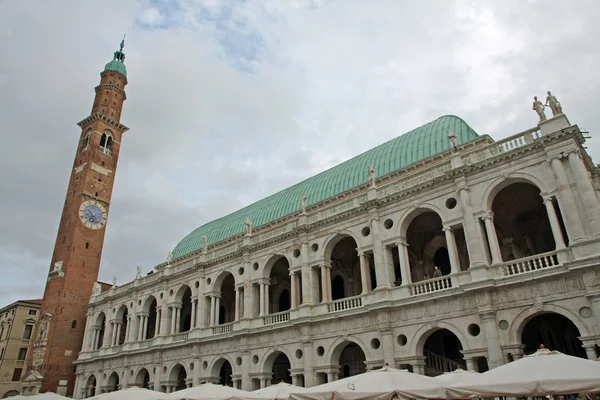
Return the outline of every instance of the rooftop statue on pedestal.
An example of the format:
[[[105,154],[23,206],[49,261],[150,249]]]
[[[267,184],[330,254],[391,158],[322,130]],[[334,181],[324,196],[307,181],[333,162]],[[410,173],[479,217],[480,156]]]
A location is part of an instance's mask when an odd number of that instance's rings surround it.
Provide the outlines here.
[[[551,109],[554,117],[563,113],[561,104],[554,95],[551,94],[551,91],[547,91],[547,94],[545,106],[549,106]]]
[[[246,232],[246,236],[251,236],[252,234],[252,222],[249,217],[246,217],[245,222]]]
[[[452,145],[452,149],[454,153],[457,153],[458,152],[457,145],[457,138],[456,134],[449,129],[447,131],[447,136],[450,141]]]
[[[544,107],[543,103],[538,100],[537,96],[534,96],[534,100],[532,109],[537,112],[538,116],[540,117],[540,121],[545,121],[546,117],[544,111],[545,107]]]
[[[301,198],[301,212],[302,214],[306,214],[306,210],[305,206],[306,204],[307,196],[303,194]]]
[[[372,166],[368,166],[369,173],[368,178],[368,183],[370,188],[375,188],[375,175],[376,171],[375,170]]]

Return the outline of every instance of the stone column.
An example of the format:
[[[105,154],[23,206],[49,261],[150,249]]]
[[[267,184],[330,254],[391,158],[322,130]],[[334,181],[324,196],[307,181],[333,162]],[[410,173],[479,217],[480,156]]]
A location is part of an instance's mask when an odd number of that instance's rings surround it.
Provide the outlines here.
[[[142,340],[146,340],[148,338],[147,335],[148,320],[149,314],[147,313],[143,313],[142,316],[142,322],[143,320],[142,327]]]
[[[259,283],[259,288],[260,292],[259,297],[259,316],[264,316],[265,314],[265,284],[262,280]]]
[[[309,252],[308,242],[304,241],[301,244],[301,260],[302,264],[301,269],[300,276],[302,284],[302,291],[300,300],[300,304],[311,304],[311,268],[308,262],[308,250]]]
[[[240,313],[239,306],[240,297],[239,292],[239,287],[237,286],[234,287],[235,292],[234,309],[234,321],[238,321],[239,319],[239,311]]]
[[[308,340],[303,340],[303,356],[304,364],[303,362],[304,370],[304,381],[305,387],[311,387],[315,385],[314,377],[314,373],[312,368],[313,348],[312,341]]]
[[[160,333],[160,329],[162,314],[162,309],[157,307],[156,312],[156,317],[155,326],[154,337],[157,337]]]
[[[125,338],[125,343],[129,343],[131,340],[130,341],[131,327],[132,317],[133,316],[129,315],[127,317],[126,327]]]
[[[553,203],[551,196],[542,196],[544,204],[546,208],[547,214],[551,227],[556,246],[556,250],[560,250],[566,248],[566,247],[559,221]]]
[[[495,312],[491,311],[487,311],[480,314],[483,325],[483,329],[486,341],[488,352],[488,360],[489,368],[492,369],[497,367],[503,365],[503,358],[497,326]]]
[[[92,319],[93,319],[92,315],[87,315],[86,321],[86,325],[84,333],[84,343],[82,347],[82,350],[91,350],[91,345],[93,341],[93,326]]]
[[[197,303],[197,297],[193,297],[191,300],[192,309],[191,312],[191,324],[190,330],[194,329],[196,326]]]
[[[245,285],[244,290],[244,297],[243,318],[252,318],[254,311],[254,288],[252,282],[247,281],[243,284]]]
[[[394,346],[392,332],[392,328],[385,328],[381,329],[383,350],[384,354],[384,363],[387,363],[390,367],[394,368],[396,367]]]
[[[216,299],[213,293],[210,297],[211,298],[210,311],[210,317],[209,326],[211,327],[215,325],[215,309]]]
[[[160,335],[167,335],[169,330],[169,320],[168,322],[169,314],[169,308],[163,305],[162,307],[161,305],[161,318]]]
[[[585,239],[585,234],[583,230],[582,223],[579,215],[579,211],[576,203],[561,160],[557,156],[551,159],[550,163],[556,178],[560,195],[561,202],[559,204],[562,216],[565,222],[565,226],[571,243],[577,242]]]
[[[370,273],[368,264],[368,260],[364,252],[360,251],[358,253],[360,264],[361,284],[362,290],[362,294],[365,295],[369,293],[370,292],[370,288],[367,281],[367,274]]]
[[[169,334],[172,334],[176,333],[176,329],[175,331],[176,325],[176,314],[174,305],[169,307],[170,311],[171,320],[170,323],[170,329]]]
[[[329,271],[331,267],[329,263],[324,263],[319,267],[321,268],[322,298],[322,302],[327,302],[331,301],[331,282],[330,275]]]
[[[180,320],[182,304],[179,304],[174,307],[176,317],[175,326],[175,332],[173,333],[177,333],[181,332]]]
[[[580,157],[579,150],[568,153],[568,161],[576,183],[588,220],[593,237],[600,237],[600,207],[586,167]]]
[[[408,253],[408,244],[404,237],[396,243],[399,258],[401,277],[402,281],[401,286],[405,286],[412,283],[412,278],[410,268],[409,258]]]
[[[265,303],[264,307],[265,315],[271,314],[270,313],[270,306],[269,308],[270,302],[269,294],[270,284],[270,279],[266,279],[265,282],[265,287],[264,291]]]
[[[492,264],[501,264],[503,261],[501,256],[501,252],[493,220],[494,215],[492,211],[488,211],[483,218],[484,222],[492,259]]]
[[[214,324],[215,326],[220,324],[219,320],[220,306],[220,294],[216,294],[218,295],[215,295],[215,310],[214,314],[215,318]]]
[[[95,325],[93,328],[92,345],[90,349],[91,350],[96,350],[98,346],[99,335],[100,331]]]
[[[290,272],[291,286],[291,294],[290,292],[291,300],[291,309],[296,309],[298,305],[297,304],[297,286],[296,288],[297,283],[296,282],[297,278],[295,272]]]
[[[376,289],[383,288],[390,288],[393,284],[394,271],[392,266],[384,262],[384,250],[381,242],[380,233],[380,222],[378,215],[371,215],[371,233],[373,245],[373,256],[375,267],[377,285]],[[368,276],[370,279],[370,269],[367,262],[367,268]]]
[[[472,357],[466,357],[465,359],[468,371],[476,371],[474,358]]]
[[[463,212],[463,222],[466,241],[469,254],[470,262],[471,266],[480,266],[487,265],[487,262],[484,257],[483,246],[483,242],[481,236],[481,228],[476,224],[470,199],[469,188],[464,184],[458,188],[461,203],[461,207]]]
[[[451,227],[445,226],[443,230],[445,234],[446,241],[451,267],[451,273],[455,274],[461,272],[460,266],[458,258],[458,253],[454,234]]]

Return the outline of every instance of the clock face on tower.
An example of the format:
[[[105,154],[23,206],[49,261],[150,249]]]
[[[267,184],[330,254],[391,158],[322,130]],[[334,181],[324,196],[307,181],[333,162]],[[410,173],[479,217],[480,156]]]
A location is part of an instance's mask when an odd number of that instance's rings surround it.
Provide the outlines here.
[[[105,226],[107,218],[107,212],[102,204],[94,200],[87,200],[82,203],[79,209],[79,217],[84,225],[88,228],[93,229],[99,229]]]

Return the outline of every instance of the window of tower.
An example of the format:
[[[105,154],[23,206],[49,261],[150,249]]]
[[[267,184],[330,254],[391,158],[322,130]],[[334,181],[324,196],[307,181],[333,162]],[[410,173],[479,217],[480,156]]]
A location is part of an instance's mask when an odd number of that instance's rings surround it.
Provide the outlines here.
[[[108,155],[112,155],[112,148],[113,142],[112,133],[107,130],[102,133],[99,146],[99,150],[103,152],[104,154]]]
[[[76,329],[77,325],[77,320],[73,320],[72,323],[72,329]]]

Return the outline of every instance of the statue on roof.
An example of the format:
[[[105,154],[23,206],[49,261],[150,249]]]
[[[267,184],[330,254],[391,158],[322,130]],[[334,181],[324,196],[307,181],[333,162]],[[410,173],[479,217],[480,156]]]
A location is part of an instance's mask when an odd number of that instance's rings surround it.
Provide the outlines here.
[[[208,244],[208,238],[205,234],[205,236],[202,236],[203,245],[202,249],[202,253],[206,253],[207,252]]]
[[[371,166],[369,164],[368,169],[368,184],[370,188],[375,188],[375,173],[376,173],[375,169]]]
[[[452,145],[452,149],[454,153],[457,153],[458,152],[457,145],[457,135],[449,129],[447,129],[447,136],[450,141]]]
[[[142,276],[142,268],[139,264],[137,267],[136,265],[136,278],[134,279],[140,279]]]
[[[96,282],[95,282],[93,286],[92,292],[92,296],[97,296],[101,294],[101,290],[102,290],[100,283]]]
[[[120,50],[122,53],[122,51],[124,47],[124,45],[125,33],[124,36],[120,44]]]
[[[117,286],[117,280],[116,276],[113,276],[112,287],[112,289],[115,289]]]
[[[252,234],[252,221],[248,218],[250,217],[246,217],[245,222],[246,232],[246,236],[251,236]]]
[[[546,120],[546,117],[544,111],[545,107],[544,107],[543,103],[538,100],[537,96],[534,96],[534,100],[532,109],[537,112],[538,115],[540,119],[540,122]]]
[[[554,95],[551,94],[551,91],[547,91],[547,94],[545,106],[549,106],[551,109],[554,117],[563,113],[561,104]]]
[[[305,206],[306,204],[307,196],[303,194],[301,198],[301,212],[302,214],[306,214],[306,210]]]
[[[166,261],[167,261],[168,264],[171,264],[172,258],[172,251],[169,251],[167,257]]]

